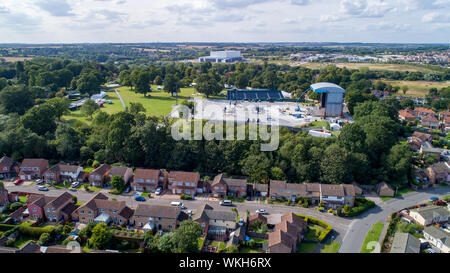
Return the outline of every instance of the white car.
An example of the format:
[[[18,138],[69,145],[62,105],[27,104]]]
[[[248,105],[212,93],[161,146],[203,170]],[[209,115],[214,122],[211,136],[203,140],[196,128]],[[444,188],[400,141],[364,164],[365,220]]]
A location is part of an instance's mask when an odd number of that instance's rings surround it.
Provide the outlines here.
[[[37,179],[39,180],[36,180],[36,184],[39,185],[43,184],[44,182],[45,181],[41,179]]]
[[[44,186],[41,186],[37,189],[40,191],[45,191],[45,192],[50,190],[48,188]]]
[[[159,196],[159,194],[160,196],[162,192],[162,188],[160,187],[156,189],[155,194]]]
[[[75,189],[76,188],[80,187],[81,184],[79,182],[76,182],[72,183],[71,187]]]
[[[239,226],[243,226],[244,224],[244,220],[242,217],[239,222]]]
[[[264,209],[259,209],[255,211],[257,212],[255,213],[260,214],[268,214],[268,212]]]

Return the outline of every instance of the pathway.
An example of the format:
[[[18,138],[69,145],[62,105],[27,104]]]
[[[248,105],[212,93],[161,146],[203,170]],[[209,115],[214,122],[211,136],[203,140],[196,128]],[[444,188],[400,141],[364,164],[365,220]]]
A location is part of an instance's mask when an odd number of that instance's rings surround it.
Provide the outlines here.
[[[115,91],[122,104],[125,110],[126,108],[127,110],[127,107],[125,103],[122,98],[117,89],[115,89]]]

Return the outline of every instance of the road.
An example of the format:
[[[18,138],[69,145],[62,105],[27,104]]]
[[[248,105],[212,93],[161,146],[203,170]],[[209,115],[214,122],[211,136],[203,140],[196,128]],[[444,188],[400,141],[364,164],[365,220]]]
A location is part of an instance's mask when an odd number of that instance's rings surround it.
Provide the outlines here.
[[[435,187],[425,191],[415,192],[404,195],[404,196],[386,201],[379,204],[374,208],[355,218],[351,224],[349,229],[343,240],[339,253],[359,253],[365,238],[368,232],[375,223],[379,222],[383,222],[393,213],[402,209],[416,205],[428,200],[431,197],[436,196],[441,197],[450,194],[450,187]]]
[[[441,197],[450,194],[450,187],[436,187],[425,191],[411,193],[385,202],[380,203],[374,208],[357,217],[351,219],[338,217],[331,214],[318,212],[317,210],[290,206],[280,205],[263,204],[253,201],[242,203],[234,203],[233,206],[238,209],[239,214],[243,216],[247,215],[247,210],[253,213],[258,209],[266,209],[273,218],[288,212],[292,212],[322,220],[333,226],[335,241],[341,244],[339,251],[341,253],[359,253],[364,240],[367,233],[376,222],[382,222],[389,217],[392,213],[408,207],[414,206],[427,200],[433,196],[437,196]],[[102,193],[106,195],[110,198],[114,198],[120,201],[125,201],[128,206],[132,208],[136,208],[138,204],[168,205],[173,201],[180,201],[174,196],[166,195],[149,198],[144,202],[137,202],[131,194],[125,195],[113,195],[103,191]],[[219,202],[206,198],[200,197],[192,201],[182,201],[187,208],[195,213],[206,203],[216,209],[226,210],[230,208],[220,206]],[[93,193],[81,189],[75,192],[66,190],[51,188],[49,192],[44,193],[49,196],[58,196],[66,191],[73,195],[77,196],[79,202],[85,202],[92,197]],[[43,193],[38,191],[37,186],[15,186],[11,183],[4,183],[10,192],[17,191],[31,193]]]

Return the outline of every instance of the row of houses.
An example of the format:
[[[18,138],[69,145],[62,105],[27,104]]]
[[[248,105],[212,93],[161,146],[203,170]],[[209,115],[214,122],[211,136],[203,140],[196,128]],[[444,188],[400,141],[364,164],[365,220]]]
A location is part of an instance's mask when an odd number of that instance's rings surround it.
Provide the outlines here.
[[[398,114],[400,120],[409,121],[420,120],[422,126],[431,129],[437,129],[442,128],[448,130],[445,128],[450,128],[450,111],[443,111],[438,114],[431,109],[419,107],[413,110],[408,108],[409,109],[400,110]]]

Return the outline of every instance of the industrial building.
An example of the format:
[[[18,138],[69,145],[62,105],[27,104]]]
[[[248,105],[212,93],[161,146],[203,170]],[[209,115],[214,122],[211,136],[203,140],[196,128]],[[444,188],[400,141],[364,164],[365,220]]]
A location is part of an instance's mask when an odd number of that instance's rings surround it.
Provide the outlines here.
[[[321,83],[312,84],[310,88],[313,92],[320,93],[320,106],[319,111],[321,116],[326,117],[336,117],[343,116],[343,106],[345,90],[341,87],[337,85],[332,83],[323,82]]]
[[[284,97],[281,91],[276,90],[264,89],[234,89],[232,90],[227,92],[227,100],[242,101],[283,101]]]
[[[232,63],[238,61],[242,61],[244,60],[242,56],[240,51],[212,51],[211,53],[210,51],[210,56],[200,57],[198,62],[224,63]]]

